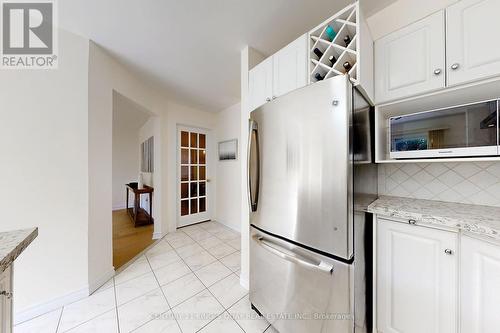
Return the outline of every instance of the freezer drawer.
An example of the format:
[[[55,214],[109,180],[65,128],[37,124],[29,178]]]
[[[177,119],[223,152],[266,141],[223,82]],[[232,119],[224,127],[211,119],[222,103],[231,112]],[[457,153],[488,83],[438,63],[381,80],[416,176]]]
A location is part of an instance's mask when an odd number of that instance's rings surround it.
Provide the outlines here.
[[[352,266],[317,254],[282,240],[269,235],[251,227],[250,250],[250,300],[260,313],[281,333],[353,333],[353,275]]]

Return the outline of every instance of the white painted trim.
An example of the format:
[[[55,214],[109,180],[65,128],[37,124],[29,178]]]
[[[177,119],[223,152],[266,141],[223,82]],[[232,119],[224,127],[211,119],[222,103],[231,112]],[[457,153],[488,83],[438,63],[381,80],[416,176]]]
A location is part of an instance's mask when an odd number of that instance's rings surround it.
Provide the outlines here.
[[[248,291],[249,289],[249,283],[248,279],[244,279],[243,276],[240,275],[240,285]]]
[[[88,290],[89,288],[89,294],[91,294],[98,289],[112,278],[115,274],[115,268],[111,267],[105,274],[101,275],[101,277],[94,281],[89,281],[89,285]]]
[[[106,274],[102,275],[98,280],[91,282],[85,287],[65,295],[54,298],[46,302],[31,306],[20,311],[14,314],[14,325],[16,325],[39,316],[55,310],[67,305],[85,298],[103,285],[111,278],[115,275],[115,270],[113,266]]]
[[[162,232],[154,232],[152,238],[153,240],[157,240],[163,238],[163,236]]]
[[[177,138],[176,145],[176,170],[177,174],[176,187],[176,228],[183,227],[209,220],[213,220],[213,216],[215,211],[216,201],[215,202],[216,189],[209,184],[210,180],[216,176],[212,168],[216,169],[215,162],[212,157],[214,153],[212,150],[215,138],[214,131],[211,129],[181,124],[177,124],[176,134]],[[206,161],[205,165],[206,179],[206,191],[205,195],[206,201],[206,211],[202,213],[192,214],[181,216],[181,150],[181,131],[194,132],[206,135],[206,145],[205,149],[206,153]]]
[[[241,233],[241,224],[239,221],[238,226],[238,227],[233,226],[228,224],[222,220],[217,219],[213,219],[211,220],[219,223],[239,233]]]
[[[126,209],[126,205],[125,203],[121,203],[121,204],[114,206],[112,208],[113,211]]]
[[[31,306],[14,314],[14,325],[21,323],[39,316],[55,310],[61,308],[61,307],[80,300],[85,298],[89,296],[89,290],[88,286],[83,288],[62,296],[57,297],[47,302],[36,304],[38,305]]]

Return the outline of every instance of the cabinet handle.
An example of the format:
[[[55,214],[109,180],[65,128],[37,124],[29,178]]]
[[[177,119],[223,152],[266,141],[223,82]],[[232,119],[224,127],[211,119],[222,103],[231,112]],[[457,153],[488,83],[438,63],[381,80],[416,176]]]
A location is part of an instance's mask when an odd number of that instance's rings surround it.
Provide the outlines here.
[[[453,64],[452,64],[451,68],[452,70],[456,70],[460,67],[459,63],[455,63]]]
[[[271,100],[271,98],[267,97],[266,100],[268,102],[272,101]]]
[[[434,70],[434,75],[440,75],[442,73],[442,69],[438,69],[440,68]]]
[[[449,249],[445,249],[445,254],[450,255],[454,254],[453,253],[453,250]]]
[[[416,225],[416,220],[412,219],[410,219],[409,218],[408,223],[412,225]]]
[[[8,299],[11,299],[13,297],[13,293],[11,292],[4,291],[0,291],[0,296],[4,296]]]

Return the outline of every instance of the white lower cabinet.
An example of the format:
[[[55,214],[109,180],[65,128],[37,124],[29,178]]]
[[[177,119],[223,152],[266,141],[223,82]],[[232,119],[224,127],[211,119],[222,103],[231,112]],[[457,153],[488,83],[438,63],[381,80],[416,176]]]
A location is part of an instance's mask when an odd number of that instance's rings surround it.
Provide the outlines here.
[[[12,299],[11,295],[12,291],[12,266],[9,266],[4,272],[0,273],[0,333],[12,333]]]
[[[468,237],[462,237],[461,242],[461,310],[460,324],[462,333],[498,333],[500,330],[500,246],[483,241]]]
[[[457,291],[458,283],[458,266],[457,247],[458,237],[456,233],[377,218],[376,253],[376,296],[377,330],[381,333],[452,333],[457,332],[457,323],[458,301]]]

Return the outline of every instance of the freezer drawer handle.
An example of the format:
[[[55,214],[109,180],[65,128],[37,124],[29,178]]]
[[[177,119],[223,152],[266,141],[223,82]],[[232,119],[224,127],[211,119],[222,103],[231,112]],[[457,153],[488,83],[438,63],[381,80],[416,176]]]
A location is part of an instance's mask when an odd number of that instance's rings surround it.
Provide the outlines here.
[[[332,274],[334,269],[332,265],[329,265],[321,261],[319,264],[309,262],[301,258],[282,252],[275,248],[276,244],[273,244],[274,246],[269,245],[265,240],[265,238],[261,236],[254,235],[253,238],[261,247],[274,254],[286,260],[305,267],[311,269],[317,270],[331,274]]]

